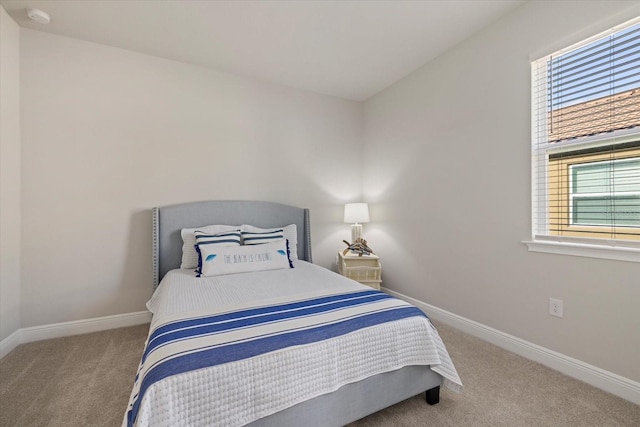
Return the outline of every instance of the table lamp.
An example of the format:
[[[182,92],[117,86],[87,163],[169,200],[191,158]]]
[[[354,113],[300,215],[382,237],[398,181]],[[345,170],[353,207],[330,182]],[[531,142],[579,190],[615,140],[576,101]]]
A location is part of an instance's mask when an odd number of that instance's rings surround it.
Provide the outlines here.
[[[344,217],[344,223],[352,223],[351,230],[351,242],[354,243],[358,239],[362,239],[362,223],[368,223],[370,220],[369,212],[367,203],[349,203],[345,204]]]

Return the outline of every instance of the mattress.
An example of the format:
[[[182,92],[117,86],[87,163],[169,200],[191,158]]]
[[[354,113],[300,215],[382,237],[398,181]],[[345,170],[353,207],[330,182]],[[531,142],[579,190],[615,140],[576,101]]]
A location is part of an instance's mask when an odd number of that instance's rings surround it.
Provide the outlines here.
[[[139,395],[139,385],[148,369],[142,362],[131,397],[128,415],[135,405],[135,420],[125,418],[124,425],[206,425],[215,426],[244,425],[312,398],[334,391],[343,386],[382,373],[413,365],[427,365],[444,378],[444,385],[458,391],[461,383],[445,347],[435,329],[425,315],[413,315],[355,329],[339,335],[326,337],[318,341],[282,348],[219,364],[182,372],[164,378],[143,389],[145,394]],[[313,301],[348,296],[348,300],[367,298],[374,300],[376,312],[391,306],[395,310],[418,309],[325,269],[303,261],[295,261],[295,268],[260,272],[197,278],[190,270],[172,270],[166,275],[147,305],[154,315],[150,332],[172,322],[220,313],[244,313],[257,307],[277,307],[290,301]],[[335,310],[327,310],[322,316],[336,316]],[[239,340],[234,331],[228,339]],[[348,319],[353,315],[349,312],[343,315]],[[350,310],[361,310],[361,305]]]

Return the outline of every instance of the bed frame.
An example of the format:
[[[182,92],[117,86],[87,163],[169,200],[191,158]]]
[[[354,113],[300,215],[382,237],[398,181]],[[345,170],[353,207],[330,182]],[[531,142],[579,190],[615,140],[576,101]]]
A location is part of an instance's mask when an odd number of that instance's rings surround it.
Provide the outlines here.
[[[263,228],[280,227],[296,223],[298,235],[298,258],[312,263],[309,210],[276,203],[260,201],[203,201],[153,208],[153,289],[170,269],[180,268],[182,249],[181,229],[216,224],[238,225],[249,224]],[[358,382],[346,385],[334,392],[320,396],[298,404],[287,409],[255,421],[249,425],[254,427],[299,426],[311,427],[342,426],[426,391],[426,399],[429,404],[438,404],[442,377],[425,366],[408,366],[395,371],[383,373]]]

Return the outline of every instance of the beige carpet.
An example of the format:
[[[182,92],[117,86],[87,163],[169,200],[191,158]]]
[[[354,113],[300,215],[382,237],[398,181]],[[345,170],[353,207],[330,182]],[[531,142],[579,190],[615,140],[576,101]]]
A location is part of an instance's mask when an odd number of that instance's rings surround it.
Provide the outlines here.
[[[553,371],[444,325],[438,328],[465,385],[463,393],[457,394],[444,389],[438,405],[428,406],[422,394],[357,422],[353,426],[581,426],[640,426],[640,407]],[[20,346],[0,361],[0,426],[120,426],[148,327],[148,324],[134,327],[32,343]]]

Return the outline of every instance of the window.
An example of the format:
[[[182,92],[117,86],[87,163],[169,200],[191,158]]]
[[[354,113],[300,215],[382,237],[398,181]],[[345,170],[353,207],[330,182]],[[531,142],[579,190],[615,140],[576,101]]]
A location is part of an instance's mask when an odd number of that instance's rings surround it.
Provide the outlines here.
[[[530,250],[545,250],[540,245],[553,246],[552,252],[640,261],[640,18],[605,33],[537,60],[532,65],[532,110],[533,242],[528,242]],[[601,255],[608,251],[616,251],[617,255]],[[581,249],[589,247],[589,253],[579,253]],[[575,248],[565,252],[561,246]]]

